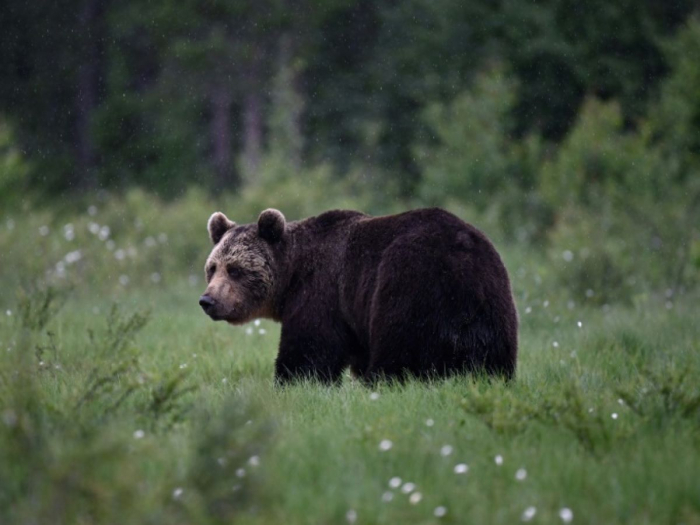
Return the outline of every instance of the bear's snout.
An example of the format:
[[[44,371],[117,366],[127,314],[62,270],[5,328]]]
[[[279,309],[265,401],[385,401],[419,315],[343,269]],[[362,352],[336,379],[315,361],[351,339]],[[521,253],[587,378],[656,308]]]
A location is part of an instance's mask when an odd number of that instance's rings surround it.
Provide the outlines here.
[[[201,296],[199,300],[199,304],[202,308],[206,314],[211,315],[213,309],[216,303],[214,299],[207,294]]]

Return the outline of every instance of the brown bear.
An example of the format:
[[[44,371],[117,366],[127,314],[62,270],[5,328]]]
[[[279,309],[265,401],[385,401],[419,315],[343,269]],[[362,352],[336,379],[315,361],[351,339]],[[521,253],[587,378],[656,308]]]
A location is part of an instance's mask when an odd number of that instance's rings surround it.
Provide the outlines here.
[[[299,378],[314,378],[330,383],[339,381],[348,365],[354,374],[369,382],[380,378],[437,377],[460,373],[479,372],[512,378],[516,369],[518,320],[507,272],[495,248],[482,232],[442,209],[420,209],[395,215],[372,217],[356,211],[331,211],[299,221],[287,222],[282,213],[271,208],[262,212],[256,224],[237,225],[220,212],[212,214],[207,226],[214,247],[204,267],[208,286],[198,302],[211,319],[240,324],[262,316],[283,323],[276,366],[276,379],[282,383]]]

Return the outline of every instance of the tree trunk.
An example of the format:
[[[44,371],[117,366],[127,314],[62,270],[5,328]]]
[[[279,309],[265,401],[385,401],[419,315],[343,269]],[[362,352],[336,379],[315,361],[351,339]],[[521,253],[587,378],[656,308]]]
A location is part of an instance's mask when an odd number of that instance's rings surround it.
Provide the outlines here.
[[[213,162],[217,177],[217,190],[223,190],[227,188],[232,188],[236,182],[234,176],[231,163],[231,117],[232,97],[230,92],[225,85],[221,84],[214,88],[211,99],[213,112],[211,123],[211,128],[213,151]]]
[[[77,90],[75,103],[76,117],[76,140],[77,166],[79,174],[79,184],[83,187],[91,187],[95,185],[93,174],[95,163],[95,152],[91,128],[93,115],[97,102],[98,97],[101,44],[99,37],[99,23],[103,12],[102,5],[102,0],[85,0],[79,16],[83,37],[80,39],[82,58],[78,68],[77,83]]]
[[[278,72],[278,81],[282,80],[283,84],[277,86],[277,110],[283,121],[278,123],[277,133],[282,135],[276,138],[281,143],[290,164],[297,171],[301,168],[303,148],[303,137],[301,127],[301,123],[304,106],[304,101],[300,87],[299,68],[294,62],[296,50],[296,40],[290,32],[284,32],[279,39]]]
[[[263,124],[262,113],[262,103],[261,96],[257,90],[253,87],[249,92],[245,99],[244,116],[244,149],[243,154],[246,173],[249,177],[254,177],[258,172],[260,165],[262,145],[262,128]]]

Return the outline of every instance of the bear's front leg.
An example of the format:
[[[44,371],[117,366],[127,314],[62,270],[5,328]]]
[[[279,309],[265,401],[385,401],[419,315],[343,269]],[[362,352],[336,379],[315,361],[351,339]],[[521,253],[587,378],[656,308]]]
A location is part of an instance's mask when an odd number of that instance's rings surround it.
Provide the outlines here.
[[[283,324],[278,356],[276,360],[275,377],[277,383],[284,384],[300,379],[314,379],[329,384],[338,383],[347,364],[347,353],[341,340],[330,330],[323,330],[316,326],[314,331],[305,328],[297,323]]]

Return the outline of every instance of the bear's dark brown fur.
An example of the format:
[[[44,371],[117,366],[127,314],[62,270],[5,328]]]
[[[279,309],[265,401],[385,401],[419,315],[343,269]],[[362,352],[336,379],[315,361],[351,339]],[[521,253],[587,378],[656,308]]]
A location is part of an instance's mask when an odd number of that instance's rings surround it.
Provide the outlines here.
[[[208,286],[199,303],[211,318],[238,324],[263,316],[283,323],[276,366],[276,378],[281,382],[296,378],[314,377],[329,382],[337,382],[348,365],[356,375],[368,381],[380,378],[430,377],[478,371],[510,378],[515,374],[517,351],[517,315],[506,270],[494,247],[482,232],[442,209],[424,209],[375,218],[353,211],[331,211],[300,221],[287,223],[279,210],[264,210],[255,224],[237,225],[218,212],[209,219],[208,230],[215,246],[205,265]]]

